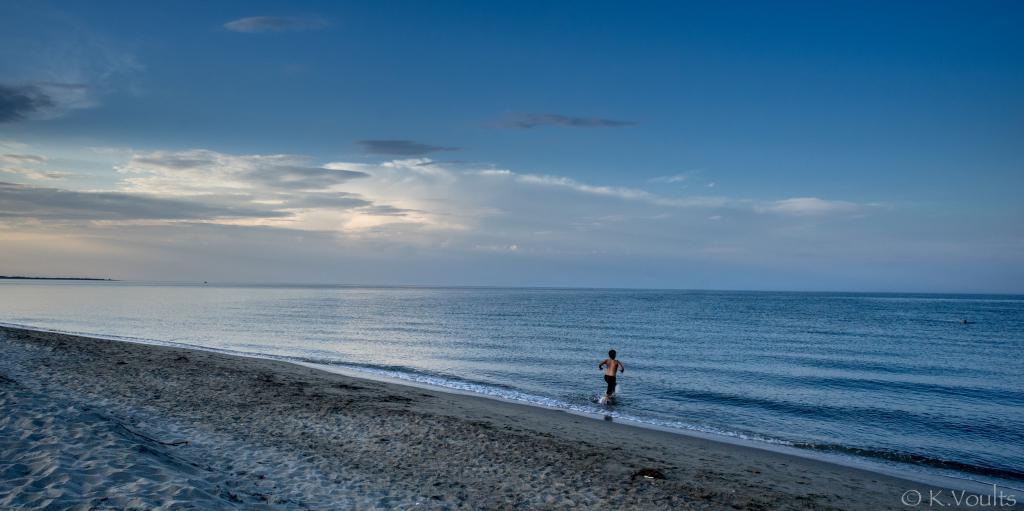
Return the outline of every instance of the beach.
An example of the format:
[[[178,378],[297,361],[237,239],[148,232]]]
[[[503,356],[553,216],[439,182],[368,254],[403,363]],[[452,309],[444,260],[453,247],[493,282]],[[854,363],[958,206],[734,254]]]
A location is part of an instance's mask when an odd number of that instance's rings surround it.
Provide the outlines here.
[[[0,475],[0,508],[107,509],[347,509],[421,508],[426,509],[907,509],[900,501],[909,492],[942,492],[943,502],[952,507],[952,491],[859,469],[786,454],[480,397],[336,374],[288,362],[3,327],[0,331]]]
[[[1024,496],[1024,143],[1024,1],[952,2],[372,2],[101,2],[0,1],[0,216],[0,510],[815,510],[1021,509]]]

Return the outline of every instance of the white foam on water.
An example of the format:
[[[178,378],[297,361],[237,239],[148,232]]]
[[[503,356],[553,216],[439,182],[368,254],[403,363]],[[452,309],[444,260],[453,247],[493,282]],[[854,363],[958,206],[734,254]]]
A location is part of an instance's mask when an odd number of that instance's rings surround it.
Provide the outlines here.
[[[763,436],[709,427],[690,423],[635,416],[602,406],[587,406],[553,398],[490,385],[447,378],[408,371],[380,368],[366,365],[346,363],[342,361],[244,351],[152,339],[45,328],[28,325],[0,322],[0,326],[44,332],[56,333],[142,344],[184,348],[254,358],[285,361],[332,372],[346,373],[351,372],[361,376],[381,378],[470,394],[547,408],[567,411],[590,417],[597,416],[670,430],[686,431],[778,445],[791,446],[790,442]],[[621,385],[615,387],[618,394]]]

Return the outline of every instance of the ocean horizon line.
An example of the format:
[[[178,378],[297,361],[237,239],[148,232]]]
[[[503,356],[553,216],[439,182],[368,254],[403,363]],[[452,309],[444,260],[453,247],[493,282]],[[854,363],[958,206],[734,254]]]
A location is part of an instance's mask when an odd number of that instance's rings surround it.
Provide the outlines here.
[[[421,289],[526,290],[605,291],[646,292],[737,293],[850,295],[953,296],[976,297],[994,296],[1024,299],[1024,290],[1017,292],[877,290],[799,289],[714,288],[601,286],[520,285],[480,284],[425,284],[343,283],[335,282],[321,283],[294,281],[219,281],[183,280],[132,279],[77,277],[0,277],[0,282],[7,280],[22,282],[35,280],[42,281],[68,281],[88,283],[163,285],[272,288],[356,288],[379,289]]]

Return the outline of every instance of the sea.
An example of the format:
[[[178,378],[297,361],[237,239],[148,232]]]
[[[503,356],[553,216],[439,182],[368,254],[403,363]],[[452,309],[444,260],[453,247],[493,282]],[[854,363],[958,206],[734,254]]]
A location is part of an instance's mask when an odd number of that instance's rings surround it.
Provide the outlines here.
[[[320,286],[0,280],[0,323],[138,342],[184,346],[284,360],[557,409],[600,419],[626,422],[880,467],[899,474],[944,477],[1024,489],[1024,296],[930,294],[766,292],[607,289]],[[614,403],[606,406],[597,402],[606,387],[597,364],[614,348],[625,368]]]

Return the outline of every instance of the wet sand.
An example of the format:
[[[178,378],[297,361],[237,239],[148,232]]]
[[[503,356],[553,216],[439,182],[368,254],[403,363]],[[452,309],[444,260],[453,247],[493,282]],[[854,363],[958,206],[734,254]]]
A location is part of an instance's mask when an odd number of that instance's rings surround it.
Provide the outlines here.
[[[749,447],[582,417],[564,412],[330,373],[286,362],[0,327],[0,508],[103,509],[368,509],[407,508],[430,509],[906,509],[900,498],[908,489],[927,494],[940,489],[859,469]],[[643,477],[644,468],[659,471],[666,479]],[[948,488],[942,501],[952,500]]]

